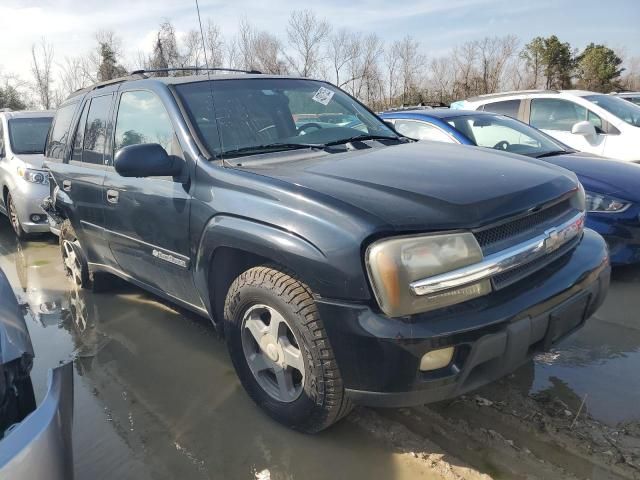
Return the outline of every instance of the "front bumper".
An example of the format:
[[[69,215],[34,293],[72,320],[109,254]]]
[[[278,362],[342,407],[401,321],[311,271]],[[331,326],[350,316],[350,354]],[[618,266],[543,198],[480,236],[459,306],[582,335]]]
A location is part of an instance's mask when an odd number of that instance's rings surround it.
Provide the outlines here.
[[[42,211],[41,206],[43,199],[49,195],[49,186],[30,183],[20,179],[18,181],[18,187],[11,191],[17,213],[23,230],[27,233],[44,233],[50,231],[49,225],[46,216]],[[41,216],[41,221],[35,222],[31,220],[31,215],[37,215]]]
[[[0,443],[0,478],[20,480],[45,478],[55,480],[73,479],[72,443],[71,438],[73,403],[73,371],[72,362],[51,370],[49,377],[48,392],[41,405],[4,437]]]
[[[609,285],[610,269],[606,244],[598,234],[587,229],[575,249],[537,272],[508,287],[481,298],[436,311],[398,319],[389,318],[365,305],[319,299],[318,307],[329,336],[346,389],[353,401],[362,405],[398,407],[438,401],[457,396],[497,379],[514,370],[537,352],[545,349],[583,324],[603,302]],[[420,359],[427,351],[455,345],[454,358],[449,366],[429,372],[419,371]]]

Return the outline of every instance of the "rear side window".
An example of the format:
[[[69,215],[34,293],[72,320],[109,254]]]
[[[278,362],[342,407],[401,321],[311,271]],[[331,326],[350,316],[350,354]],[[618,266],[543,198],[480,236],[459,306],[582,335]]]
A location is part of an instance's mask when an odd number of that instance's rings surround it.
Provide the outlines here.
[[[520,100],[507,100],[505,101],[501,101],[489,103],[485,104],[483,110],[489,112],[503,115],[511,117],[517,119],[520,105]]]
[[[47,150],[46,155],[51,158],[55,158],[62,159],[68,140],[71,123],[77,104],[76,102],[62,107],[57,111],[47,146]]]
[[[174,131],[166,109],[156,94],[148,91],[129,91],[122,94],[119,105],[116,123],[115,144],[114,151],[126,146],[147,143],[156,143],[162,146],[168,153],[172,154],[171,147],[174,137]]]
[[[84,127],[84,134],[82,158],[82,163],[103,164],[106,141],[107,136],[106,133],[109,111],[111,104],[112,95],[103,95],[105,96],[94,97],[91,102],[86,119],[86,123]]]

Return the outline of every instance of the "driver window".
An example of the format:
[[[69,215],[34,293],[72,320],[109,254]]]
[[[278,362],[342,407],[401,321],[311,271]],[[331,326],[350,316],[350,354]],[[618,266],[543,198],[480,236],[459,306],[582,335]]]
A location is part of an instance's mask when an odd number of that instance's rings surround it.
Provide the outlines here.
[[[587,120],[593,124],[596,129],[597,133],[602,133],[603,131],[602,119],[599,116],[592,112],[588,110],[587,113]]]
[[[535,127],[541,129],[571,132],[573,125],[578,122],[583,121],[587,119],[587,109],[570,101],[559,99],[541,98],[531,99],[530,125]]]
[[[455,143],[453,139],[447,134],[438,128],[424,122],[408,120],[396,120],[394,125],[397,131],[403,135],[413,139],[434,141],[450,143]]]
[[[120,100],[116,122],[115,143],[114,151],[126,146],[147,143],[156,143],[160,145],[170,154],[176,154],[174,147],[174,141],[175,137],[173,128],[167,112],[157,95],[148,91],[129,91],[123,93]]]

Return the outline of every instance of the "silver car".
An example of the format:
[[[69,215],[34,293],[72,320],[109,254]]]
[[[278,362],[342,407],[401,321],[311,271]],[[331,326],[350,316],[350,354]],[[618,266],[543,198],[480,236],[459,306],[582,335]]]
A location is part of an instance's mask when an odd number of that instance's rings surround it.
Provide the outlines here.
[[[53,111],[0,111],[0,212],[8,216],[16,235],[23,240],[31,234],[50,231],[47,218],[40,206],[44,198],[49,195],[48,175],[42,168],[44,158],[43,153],[47,135],[53,118]]]
[[[45,478],[53,480],[70,480],[73,476],[72,433],[73,399],[73,363],[55,367],[49,374],[47,394],[37,408],[30,376],[34,353],[23,312],[4,273],[0,271],[0,479],[27,480]]]

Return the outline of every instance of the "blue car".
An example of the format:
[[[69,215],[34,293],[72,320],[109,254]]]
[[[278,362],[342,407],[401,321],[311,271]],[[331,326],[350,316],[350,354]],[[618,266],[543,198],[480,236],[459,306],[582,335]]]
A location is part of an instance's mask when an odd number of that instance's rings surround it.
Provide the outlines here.
[[[576,151],[534,128],[512,118],[488,112],[441,109],[416,109],[385,112],[380,115],[385,121],[392,123],[398,132],[411,138],[490,148],[540,159],[572,171],[576,174],[586,190],[588,215],[586,224],[604,237],[609,245],[612,264],[627,264],[640,262],[640,165],[608,159]]]

